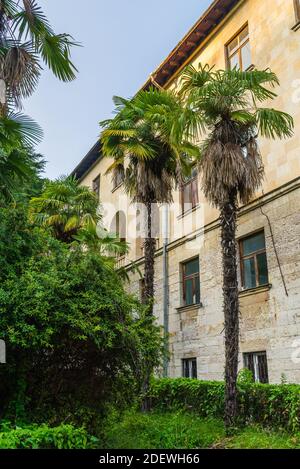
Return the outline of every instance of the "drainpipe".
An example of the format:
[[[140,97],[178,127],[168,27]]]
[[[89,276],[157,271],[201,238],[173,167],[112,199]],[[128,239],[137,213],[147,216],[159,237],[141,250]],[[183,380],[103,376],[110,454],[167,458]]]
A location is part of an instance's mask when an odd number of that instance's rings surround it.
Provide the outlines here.
[[[164,332],[165,344],[163,366],[163,376],[166,377],[168,376],[168,370],[169,358],[168,360],[169,346],[168,336],[169,332],[169,292],[168,269],[168,255],[169,233],[169,208],[168,204],[164,204],[162,208],[163,208],[162,228],[163,242],[163,320]]]

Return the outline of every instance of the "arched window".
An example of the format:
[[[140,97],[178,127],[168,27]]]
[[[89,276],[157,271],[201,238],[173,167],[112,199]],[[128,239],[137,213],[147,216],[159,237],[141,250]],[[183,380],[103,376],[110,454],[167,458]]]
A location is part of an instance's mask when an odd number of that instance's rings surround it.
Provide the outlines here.
[[[116,235],[120,240],[121,241],[126,242],[126,216],[124,212],[122,211],[118,211],[114,217],[114,218],[111,225],[111,229],[110,231],[116,234]]]

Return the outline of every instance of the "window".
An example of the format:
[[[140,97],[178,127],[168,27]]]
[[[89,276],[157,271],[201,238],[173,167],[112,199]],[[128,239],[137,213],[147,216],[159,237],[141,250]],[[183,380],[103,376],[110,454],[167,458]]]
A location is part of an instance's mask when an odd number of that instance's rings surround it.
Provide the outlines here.
[[[197,304],[200,304],[200,288],[199,265],[199,258],[197,258],[183,264],[182,265],[182,273],[183,295],[183,305],[186,306]]]
[[[92,187],[93,192],[97,195],[98,200],[99,200],[100,194],[100,175],[99,175],[93,180]]]
[[[300,22],[300,0],[294,0],[294,4],[296,19],[297,22]]]
[[[197,362],[196,358],[190,358],[188,359],[183,359],[182,362],[182,375],[184,378],[188,378],[197,379]]]
[[[123,183],[125,175],[124,167],[120,165],[116,168],[115,169],[113,175],[113,189],[115,189],[121,185]]]
[[[182,212],[183,214],[189,210],[194,208],[198,205],[199,201],[198,192],[198,173],[196,168],[192,169],[191,177],[187,178],[181,189],[181,198]]]
[[[241,271],[242,285],[243,289],[249,289],[268,284],[268,271],[264,233],[263,231],[241,240],[240,243]]]
[[[110,232],[115,233],[117,238],[122,242],[126,242],[126,216],[124,212],[122,211],[118,211],[114,217],[111,224],[110,228]]]
[[[251,57],[251,51],[249,37],[249,30],[248,25],[227,45],[227,55],[228,67],[231,69],[237,68],[243,71],[247,70],[252,64]]]
[[[268,374],[267,356],[265,351],[263,352],[245,353],[243,354],[244,358],[244,366],[252,372],[255,382],[265,383],[269,383]]]

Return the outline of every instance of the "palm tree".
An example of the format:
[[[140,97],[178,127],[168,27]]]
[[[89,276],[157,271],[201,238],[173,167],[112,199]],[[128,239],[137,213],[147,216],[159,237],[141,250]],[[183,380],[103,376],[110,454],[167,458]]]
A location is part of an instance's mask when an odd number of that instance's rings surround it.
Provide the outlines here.
[[[14,107],[21,109],[23,98],[28,98],[36,89],[42,68],[42,63],[46,64],[59,79],[66,82],[74,79],[76,70],[70,59],[71,47],[77,44],[69,34],[55,34],[48,20],[35,0],[0,0],[0,166],[1,170],[0,179],[0,194],[3,201],[11,200],[20,184],[31,179],[35,164],[32,159],[33,146],[41,140],[42,132],[38,125],[29,118],[13,111]]]
[[[249,202],[261,185],[264,177],[264,170],[257,136],[273,139],[291,137],[293,133],[293,120],[291,116],[283,112],[267,107],[261,107],[261,103],[273,100],[276,96],[273,88],[279,84],[277,76],[269,70],[260,71],[256,70],[243,72],[236,69],[215,71],[207,65],[203,67],[200,65],[198,70],[190,66],[183,71],[181,94],[187,101],[187,105],[197,112],[201,119],[202,126],[198,126],[198,131],[205,135],[201,150],[200,169],[204,194],[209,201],[220,210],[221,238],[223,265],[223,288],[225,331],[225,376],[226,386],[225,423],[228,429],[233,426],[237,415],[237,381],[239,338],[239,305],[237,271],[236,233],[238,205]]]
[[[87,187],[83,186],[79,186],[77,180],[72,177],[64,177],[54,181],[47,181],[44,189],[42,193],[39,197],[32,198],[30,202],[30,211],[32,220],[41,226],[50,228],[57,239],[68,244],[72,243],[82,229],[86,229],[95,230],[100,216],[97,214],[98,202],[96,195]]]
[[[16,199],[17,192],[21,192],[23,190],[28,191],[28,184],[33,182],[43,168],[44,163],[40,155],[36,155],[33,150],[33,145],[39,142],[41,138],[42,132],[39,126],[29,118],[18,113],[11,113],[4,115],[0,118],[0,191],[1,201],[6,203]]]
[[[156,246],[156,240],[154,235],[153,212],[159,203],[172,203],[172,193],[175,185],[182,181],[182,176],[188,173],[190,169],[190,163],[186,155],[193,157],[199,154],[199,149],[188,141],[188,128],[184,123],[192,121],[193,112],[184,108],[180,98],[171,93],[152,88],[148,91],[143,91],[137,94],[131,101],[118,97],[114,98],[117,114],[115,118],[101,122],[103,129],[101,138],[103,155],[114,159],[108,171],[113,172],[120,168],[124,170],[124,183],[125,191],[133,201],[143,205],[146,210],[146,235],[144,245],[144,265],[145,297],[148,307],[149,315],[153,315],[154,287],[154,262]],[[189,120],[185,118],[187,113],[189,116]]]
[[[21,100],[30,96],[36,88],[42,68],[41,62],[47,65],[58,78],[63,81],[72,81],[75,77],[76,69],[70,59],[71,46],[77,45],[69,34],[55,34],[49,22],[36,0],[1,0],[0,5],[0,75],[1,85],[6,87],[6,103],[2,102],[2,112],[6,110],[9,105],[21,106]]]

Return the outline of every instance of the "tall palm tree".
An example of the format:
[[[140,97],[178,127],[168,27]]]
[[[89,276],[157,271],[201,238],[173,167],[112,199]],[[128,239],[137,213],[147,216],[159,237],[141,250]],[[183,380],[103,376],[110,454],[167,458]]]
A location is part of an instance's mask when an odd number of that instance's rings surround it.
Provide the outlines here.
[[[30,96],[36,88],[42,68],[42,63],[49,67],[57,78],[63,81],[72,81],[75,77],[76,69],[70,59],[71,47],[76,44],[71,36],[67,34],[56,34],[36,0],[1,0],[0,5],[0,74],[1,86],[6,87],[6,102],[2,103],[2,111],[6,109],[8,105],[13,104],[20,108],[22,99]]]
[[[239,338],[239,306],[237,268],[236,235],[238,204],[246,204],[253,196],[262,183],[264,176],[264,170],[257,136],[273,139],[291,137],[293,133],[293,120],[290,115],[269,107],[260,107],[263,102],[273,100],[276,96],[273,88],[279,84],[277,76],[269,70],[260,71],[256,70],[243,72],[236,69],[215,71],[207,65],[203,67],[200,63],[198,70],[191,65],[183,71],[181,94],[187,101],[187,105],[197,112],[203,125],[198,127],[204,139],[201,151],[200,167],[203,191],[207,199],[220,210],[221,240],[223,267],[223,288],[225,331],[225,370],[226,390],[225,421],[227,428],[233,427],[237,414],[237,381]]]
[[[182,181],[182,177],[190,171],[190,162],[186,156],[195,157],[199,152],[198,148],[188,141],[188,128],[184,123],[192,121],[192,117],[186,118],[186,114],[193,115],[192,111],[184,109],[181,99],[173,94],[152,88],[148,91],[139,92],[131,101],[116,96],[114,100],[117,115],[113,119],[101,122],[104,129],[101,136],[102,150],[104,155],[114,160],[108,171],[114,171],[119,168],[123,168],[125,176],[124,181],[125,190],[133,201],[143,205],[146,210],[146,235],[144,245],[144,276],[145,286],[144,291],[149,310],[149,315],[153,315],[154,287],[154,262],[156,246],[153,223],[153,212],[158,203],[171,203],[174,186]]]

